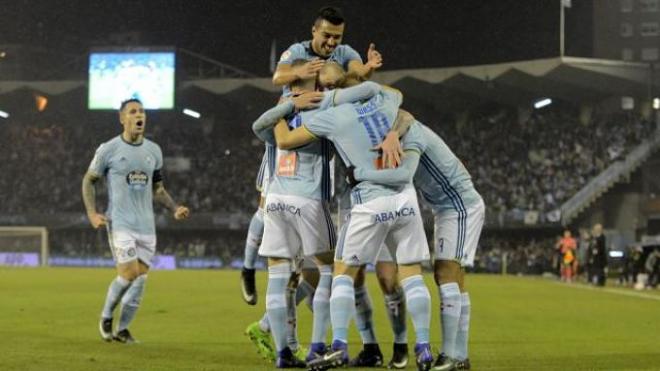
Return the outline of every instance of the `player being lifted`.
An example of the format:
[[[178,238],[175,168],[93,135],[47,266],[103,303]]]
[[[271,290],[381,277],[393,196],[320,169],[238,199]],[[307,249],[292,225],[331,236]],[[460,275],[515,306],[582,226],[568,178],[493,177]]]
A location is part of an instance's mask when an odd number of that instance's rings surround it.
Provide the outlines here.
[[[301,249],[306,257],[314,256],[320,272],[320,276],[313,302],[314,318],[312,345],[308,359],[315,358],[317,353],[324,353],[326,331],[329,318],[329,300],[335,231],[330,216],[327,203],[331,191],[329,166],[330,144],[326,141],[319,141],[291,151],[278,151],[277,169],[267,196],[264,239],[259,254],[269,257],[269,279],[267,309],[272,332],[278,351],[277,367],[297,366],[298,362],[287,349],[281,327],[286,309],[282,291],[286,284],[285,271],[291,272],[290,263]],[[268,111],[257,120],[253,127],[259,137],[274,144],[272,126],[282,117],[292,113],[294,108],[310,108],[320,99],[319,109],[300,112],[289,118],[289,127],[297,127],[303,121],[313,117],[317,112],[334,104],[365,99],[375,94],[374,84],[357,87],[340,92],[314,93],[316,79],[297,80],[291,87],[294,97]]]
[[[284,96],[289,96],[288,85],[296,80],[315,78],[326,61],[335,61],[348,71],[350,75],[359,78],[368,78],[374,71],[382,66],[382,57],[373,44],[370,45],[367,54],[367,63],[363,64],[361,57],[350,45],[341,44],[345,27],[345,20],[339,8],[326,6],[320,9],[312,27],[312,39],[291,45],[282,55],[273,78],[273,84],[283,87]],[[258,210],[251,220],[246,242],[244,260],[244,266],[241,274],[243,299],[250,305],[256,304],[257,298],[254,264],[257,256],[257,252],[263,233],[263,211]],[[274,165],[273,150],[266,144],[266,149],[259,174],[268,175],[267,171],[272,169]],[[258,179],[258,187],[264,188],[269,177]],[[292,65],[293,60],[304,60],[308,63]]]
[[[119,111],[119,119],[124,131],[120,135],[99,146],[82,182],[82,195],[88,218],[94,228],[106,226],[111,250],[116,263],[118,275],[109,286],[99,325],[101,337],[107,341],[115,340],[125,343],[136,342],[128,329],[138,309],[144,293],[147,276],[156,248],[156,240],[153,207],[154,200],[163,205],[171,211],[176,220],[186,219],[190,212],[185,206],[177,205],[165,189],[161,172],[163,161],[161,149],[157,144],[145,138],[144,134],[147,117],[141,102],[136,99],[130,99],[121,103]],[[96,206],[95,184],[101,177],[105,177],[109,195],[109,204],[105,215],[98,213]],[[117,331],[113,335],[113,311],[121,300],[121,311]]]
[[[398,187],[386,186],[371,182],[362,182],[351,191],[352,205],[351,216],[344,238],[337,246],[337,256],[341,256],[341,261],[335,261],[335,265],[330,304],[333,339],[331,352],[308,363],[309,370],[323,370],[348,364],[347,331],[355,300],[353,280],[360,268],[368,263],[374,262],[383,243],[395,248],[399,273],[406,298],[406,303],[416,330],[417,340],[415,350],[418,369],[429,370],[433,360],[429,343],[430,307],[430,295],[423,281],[420,262],[428,259],[429,255],[416,196],[410,180],[408,185]],[[363,104],[343,104],[315,115],[309,122],[303,122],[302,127],[292,130],[280,122],[274,130],[279,148],[294,148],[322,137],[330,139],[346,165],[374,169],[378,160],[378,154],[370,149],[380,143],[394,121],[401,101],[401,93],[384,90]],[[404,161],[416,161],[415,156],[407,156]]]

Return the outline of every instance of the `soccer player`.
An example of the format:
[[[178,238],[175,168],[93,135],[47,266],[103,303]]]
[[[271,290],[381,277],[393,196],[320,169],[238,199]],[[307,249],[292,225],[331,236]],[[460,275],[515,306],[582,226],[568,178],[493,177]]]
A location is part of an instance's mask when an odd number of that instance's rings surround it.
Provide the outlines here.
[[[296,80],[315,78],[326,60],[336,61],[354,77],[367,78],[372,74],[374,70],[382,66],[382,57],[373,44],[370,45],[367,54],[368,62],[363,64],[361,57],[354,49],[347,45],[341,45],[345,24],[343,14],[339,8],[331,7],[322,7],[319,12],[312,28],[312,40],[302,42],[291,45],[282,55],[273,78],[273,84],[283,86],[285,96],[289,95],[288,85]],[[254,264],[263,233],[263,210],[259,209],[252,217],[247,237],[244,258],[244,266],[241,273],[242,290],[243,298],[248,304],[255,305],[257,301]],[[274,154],[267,143],[257,182],[257,188],[263,187],[268,181],[268,170],[272,171],[274,164]],[[293,65],[295,60],[304,60],[309,62]],[[266,196],[262,193],[262,199]]]
[[[395,248],[399,274],[406,298],[406,304],[416,331],[417,339],[415,349],[418,370],[429,370],[433,361],[429,343],[430,311],[430,294],[423,281],[420,263],[430,257],[411,176],[407,185],[393,187],[371,182],[362,182],[352,189],[351,196],[353,205],[344,240],[339,242],[337,248],[342,260],[335,263],[330,305],[333,334],[332,352],[309,362],[309,370],[321,370],[346,365],[348,361],[347,329],[355,302],[354,278],[361,267],[375,260],[384,242]],[[297,129],[291,131],[280,123],[274,128],[279,148],[294,148],[321,137],[331,140],[347,167],[355,166],[376,170],[379,154],[369,149],[379,144],[395,120],[401,100],[401,93],[383,89],[364,104],[343,104],[320,113]],[[418,157],[408,156],[403,160],[412,162],[414,168]]]
[[[382,56],[375,48],[374,44],[370,44],[367,54],[367,64],[363,63],[361,57],[354,49],[347,45],[341,44],[345,27],[345,20],[339,8],[326,6],[320,9],[312,29],[312,39],[307,41],[293,44],[282,54],[276,70],[273,76],[273,84],[284,86],[285,96],[288,92],[287,85],[297,80],[315,78],[326,61],[336,61],[352,77],[363,79],[367,79],[374,71],[382,66]],[[301,59],[308,60],[305,64],[294,66],[292,62]]]
[[[175,203],[164,187],[161,171],[163,164],[162,152],[158,145],[144,137],[147,116],[141,102],[135,98],[123,101],[119,110],[119,119],[124,131],[120,135],[99,146],[82,182],[82,195],[88,218],[94,229],[106,226],[111,250],[116,263],[118,275],[110,284],[101,316],[99,327],[101,337],[107,341],[115,340],[124,343],[132,343],[136,342],[128,329],[139,307],[144,293],[147,276],[156,248],[156,240],[153,207],[154,200],[163,205],[172,212],[174,219],[179,220],[187,218],[189,214],[189,208]],[[105,177],[109,194],[109,204],[105,216],[97,211],[95,196],[95,184],[101,177]],[[113,311],[121,300],[121,311],[117,331],[113,336]]]
[[[291,272],[291,262],[301,249],[305,256],[313,256],[321,273],[313,301],[314,317],[312,345],[308,359],[326,351],[324,342],[329,314],[329,300],[335,231],[330,217],[327,203],[330,195],[330,173],[329,169],[330,145],[328,141],[319,141],[291,151],[278,151],[278,165],[266,200],[265,237],[260,250],[260,255],[269,257],[269,279],[267,309],[271,329],[278,352],[277,367],[296,367],[298,362],[286,345],[281,326],[286,305],[282,297],[282,292],[286,283],[284,279],[285,272]],[[272,127],[280,118],[292,113],[294,108],[303,109],[319,105],[321,110],[333,104],[364,99],[375,95],[375,84],[367,84],[347,90],[341,94],[313,92],[315,85],[315,78],[296,81],[292,86],[294,97],[268,111],[255,122],[253,128],[258,137],[274,144]],[[288,125],[295,128],[303,121],[316,114],[318,110],[301,111],[289,119]]]
[[[470,300],[464,284],[465,266],[472,266],[484,221],[485,207],[482,198],[474,188],[470,175],[461,162],[439,136],[430,129],[416,121],[409,129],[404,139],[410,134],[423,139],[415,143],[415,148],[421,155],[419,159],[420,164],[417,169],[413,168],[409,161],[395,169],[376,170],[356,167],[352,175],[356,182],[369,181],[393,185],[404,184],[410,176],[414,173],[414,183],[426,201],[431,205],[435,220],[434,237],[434,276],[441,299],[442,349],[432,370],[470,369],[468,355],[468,338],[470,311]],[[398,133],[390,133],[385,141],[398,142]],[[418,156],[413,152],[409,156]],[[390,147],[387,143],[383,147]]]
[[[272,145],[266,143],[263,158],[257,176],[256,187],[260,194],[258,209],[253,215],[249,224],[248,232],[246,237],[243,267],[241,273],[241,287],[243,300],[250,305],[256,305],[257,301],[257,294],[255,280],[255,264],[264,229],[263,218],[263,208],[269,180],[275,165],[275,152],[276,148]]]

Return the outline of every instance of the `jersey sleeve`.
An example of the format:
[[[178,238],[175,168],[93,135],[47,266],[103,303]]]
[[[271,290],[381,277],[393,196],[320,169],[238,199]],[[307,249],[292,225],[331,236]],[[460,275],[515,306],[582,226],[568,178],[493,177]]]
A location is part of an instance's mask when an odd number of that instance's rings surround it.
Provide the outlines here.
[[[159,171],[162,169],[163,165],[163,156],[161,148],[156,143],[155,148],[155,170]]]
[[[298,43],[290,46],[287,50],[283,52],[277,65],[284,64],[290,64],[294,61],[298,59],[307,59],[304,47]]]
[[[426,151],[427,146],[426,141],[419,124],[416,121],[410,128],[407,133],[403,137],[401,142],[401,146],[404,151],[412,150],[418,152],[420,155]]]
[[[103,176],[108,168],[108,160],[110,153],[110,147],[107,143],[103,143],[98,147],[92,160],[89,166],[88,171],[98,176]]]
[[[263,141],[274,145],[275,141],[272,128],[279,120],[292,112],[295,108],[293,103],[290,99],[282,103],[277,105],[264,113],[253,123],[252,128],[256,136]]]
[[[400,166],[394,169],[373,170],[373,169],[356,168],[354,172],[355,179],[359,181],[369,181],[377,184],[399,186],[409,184],[412,180],[418,166],[420,155],[415,151],[407,151]]]
[[[334,122],[332,114],[325,111],[317,114],[310,118],[310,120],[306,122],[303,122],[303,127],[313,135],[317,137],[321,137],[330,138],[335,128]]]
[[[350,103],[370,99],[381,91],[381,85],[371,81],[367,81],[352,87],[344,89],[339,89],[335,91],[334,98],[334,104],[339,105],[345,103]]]
[[[344,44],[343,44],[341,48],[341,62],[340,62],[345,70],[347,70],[349,62],[353,60],[356,60],[362,63],[363,63],[363,61],[359,53],[354,49],[348,45]]]

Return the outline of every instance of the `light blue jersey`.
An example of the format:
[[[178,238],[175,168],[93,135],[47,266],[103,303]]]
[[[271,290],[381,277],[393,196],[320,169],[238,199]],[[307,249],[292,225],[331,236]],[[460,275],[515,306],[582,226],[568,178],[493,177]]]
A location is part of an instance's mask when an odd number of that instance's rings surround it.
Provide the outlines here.
[[[380,181],[393,185],[399,184],[408,178],[409,173],[414,172],[414,184],[431,207],[436,211],[454,210],[458,212],[464,212],[468,208],[480,202],[482,198],[475,189],[470,175],[462,163],[440,137],[430,129],[416,121],[402,139],[402,146],[404,150],[413,150],[420,154],[419,163],[416,169],[404,166],[399,168],[375,171],[360,168],[355,171],[356,180]]]
[[[257,174],[256,183],[256,189],[260,192],[264,192],[268,188],[266,183],[270,183],[270,178],[273,173],[275,168],[276,152],[276,147],[271,143],[265,142],[265,150],[263,155],[261,164],[259,170]]]
[[[100,145],[89,167],[90,172],[106,178],[109,203],[106,215],[111,222],[113,231],[130,231],[142,234],[155,235],[155,230],[152,189],[154,173],[161,170],[163,163],[162,152],[157,144],[145,138],[141,144],[129,144],[120,135],[111,140]]]
[[[331,174],[329,162],[332,155],[332,147],[330,142],[326,140],[319,140],[293,150],[277,150],[276,168],[271,177],[271,182],[268,192],[283,195],[294,195],[319,200],[330,200],[332,192]],[[373,97],[382,90],[378,84],[371,82],[366,82],[350,88],[324,92],[324,96],[317,109],[304,111],[290,115],[294,108],[293,103],[288,101],[277,106],[264,113],[253,125],[253,130],[258,137],[268,143],[276,144],[272,129],[273,124],[282,117],[287,116],[287,122],[290,129],[296,129],[304,123],[312,121],[317,116],[336,104],[342,104],[346,102],[354,102]]]
[[[327,141],[316,141],[302,147],[291,150],[276,149],[275,164],[268,190],[269,193],[284,195],[293,195],[318,200],[329,200],[331,196],[331,185],[329,161],[332,154],[331,144]],[[292,103],[288,102],[280,105],[273,110],[269,110],[268,115],[270,121],[276,120],[280,117],[285,116],[290,130],[300,126],[304,120],[308,120],[316,114],[332,105],[334,93],[326,91],[318,109],[303,111],[288,115],[286,114],[293,111]],[[258,136],[267,143],[276,147],[275,139],[272,133],[272,128],[264,126],[264,130],[255,130]],[[273,111],[278,114],[270,115]]]
[[[323,59],[336,62],[342,66],[344,70],[348,70],[349,61],[356,60],[362,63],[362,60],[358,52],[348,45],[342,44],[337,46],[330,55],[329,57],[322,57],[314,52],[311,45],[311,41],[307,41],[296,43],[290,46],[287,50],[283,52],[277,65],[284,64],[290,64],[296,60],[303,59],[308,61],[317,58]],[[291,93],[287,86],[283,86],[283,95],[287,96]]]
[[[305,128],[314,135],[326,138],[332,141],[337,152],[341,157],[347,167],[363,168],[376,170],[379,154],[371,149],[380,143],[389,131],[396,118],[402,98],[400,92],[384,89],[365,103],[343,104],[320,113],[304,124]],[[352,188],[352,203],[364,203],[379,197],[394,195],[402,191],[404,186],[394,186],[365,181]]]
[[[322,57],[314,52],[311,45],[311,41],[307,41],[296,43],[292,45],[282,54],[278,64],[290,64],[294,61],[300,59],[311,60],[315,58],[324,59],[328,61],[334,61],[341,65],[346,71],[350,61],[355,60],[362,62],[362,60],[358,52],[348,45],[344,44],[338,45],[328,57]]]

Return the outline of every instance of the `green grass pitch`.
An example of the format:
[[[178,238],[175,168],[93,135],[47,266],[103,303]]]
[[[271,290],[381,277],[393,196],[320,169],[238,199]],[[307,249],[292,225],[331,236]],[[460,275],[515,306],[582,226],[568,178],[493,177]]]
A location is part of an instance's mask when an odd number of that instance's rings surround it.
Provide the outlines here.
[[[108,284],[115,274],[110,269],[22,269],[0,268],[0,370],[262,370],[273,368],[258,357],[248,338],[243,335],[244,328],[263,314],[266,272],[258,272],[260,299],[257,306],[249,307],[240,299],[238,271],[157,271],[150,273],[143,304],[131,329],[140,344],[128,345],[101,342],[97,329],[98,318]],[[470,356],[474,370],[660,370],[660,295],[656,292],[637,293],[626,289],[586,289],[580,285],[565,285],[537,278],[485,275],[474,275],[467,278],[472,304]],[[391,353],[392,338],[374,275],[370,273],[369,282],[374,306],[377,331],[387,362]],[[437,291],[427,275],[433,298],[432,335],[433,349],[437,349],[440,339]],[[299,336],[307,344],[310,334],[311,315],[305,305],[299,307]],[[354,329],[351,334],[351,355],[359,351],[359,339]],[[414,332],[409,324],[409,337],[412,343]],[[412,361],[408,369],[415,369]]]

